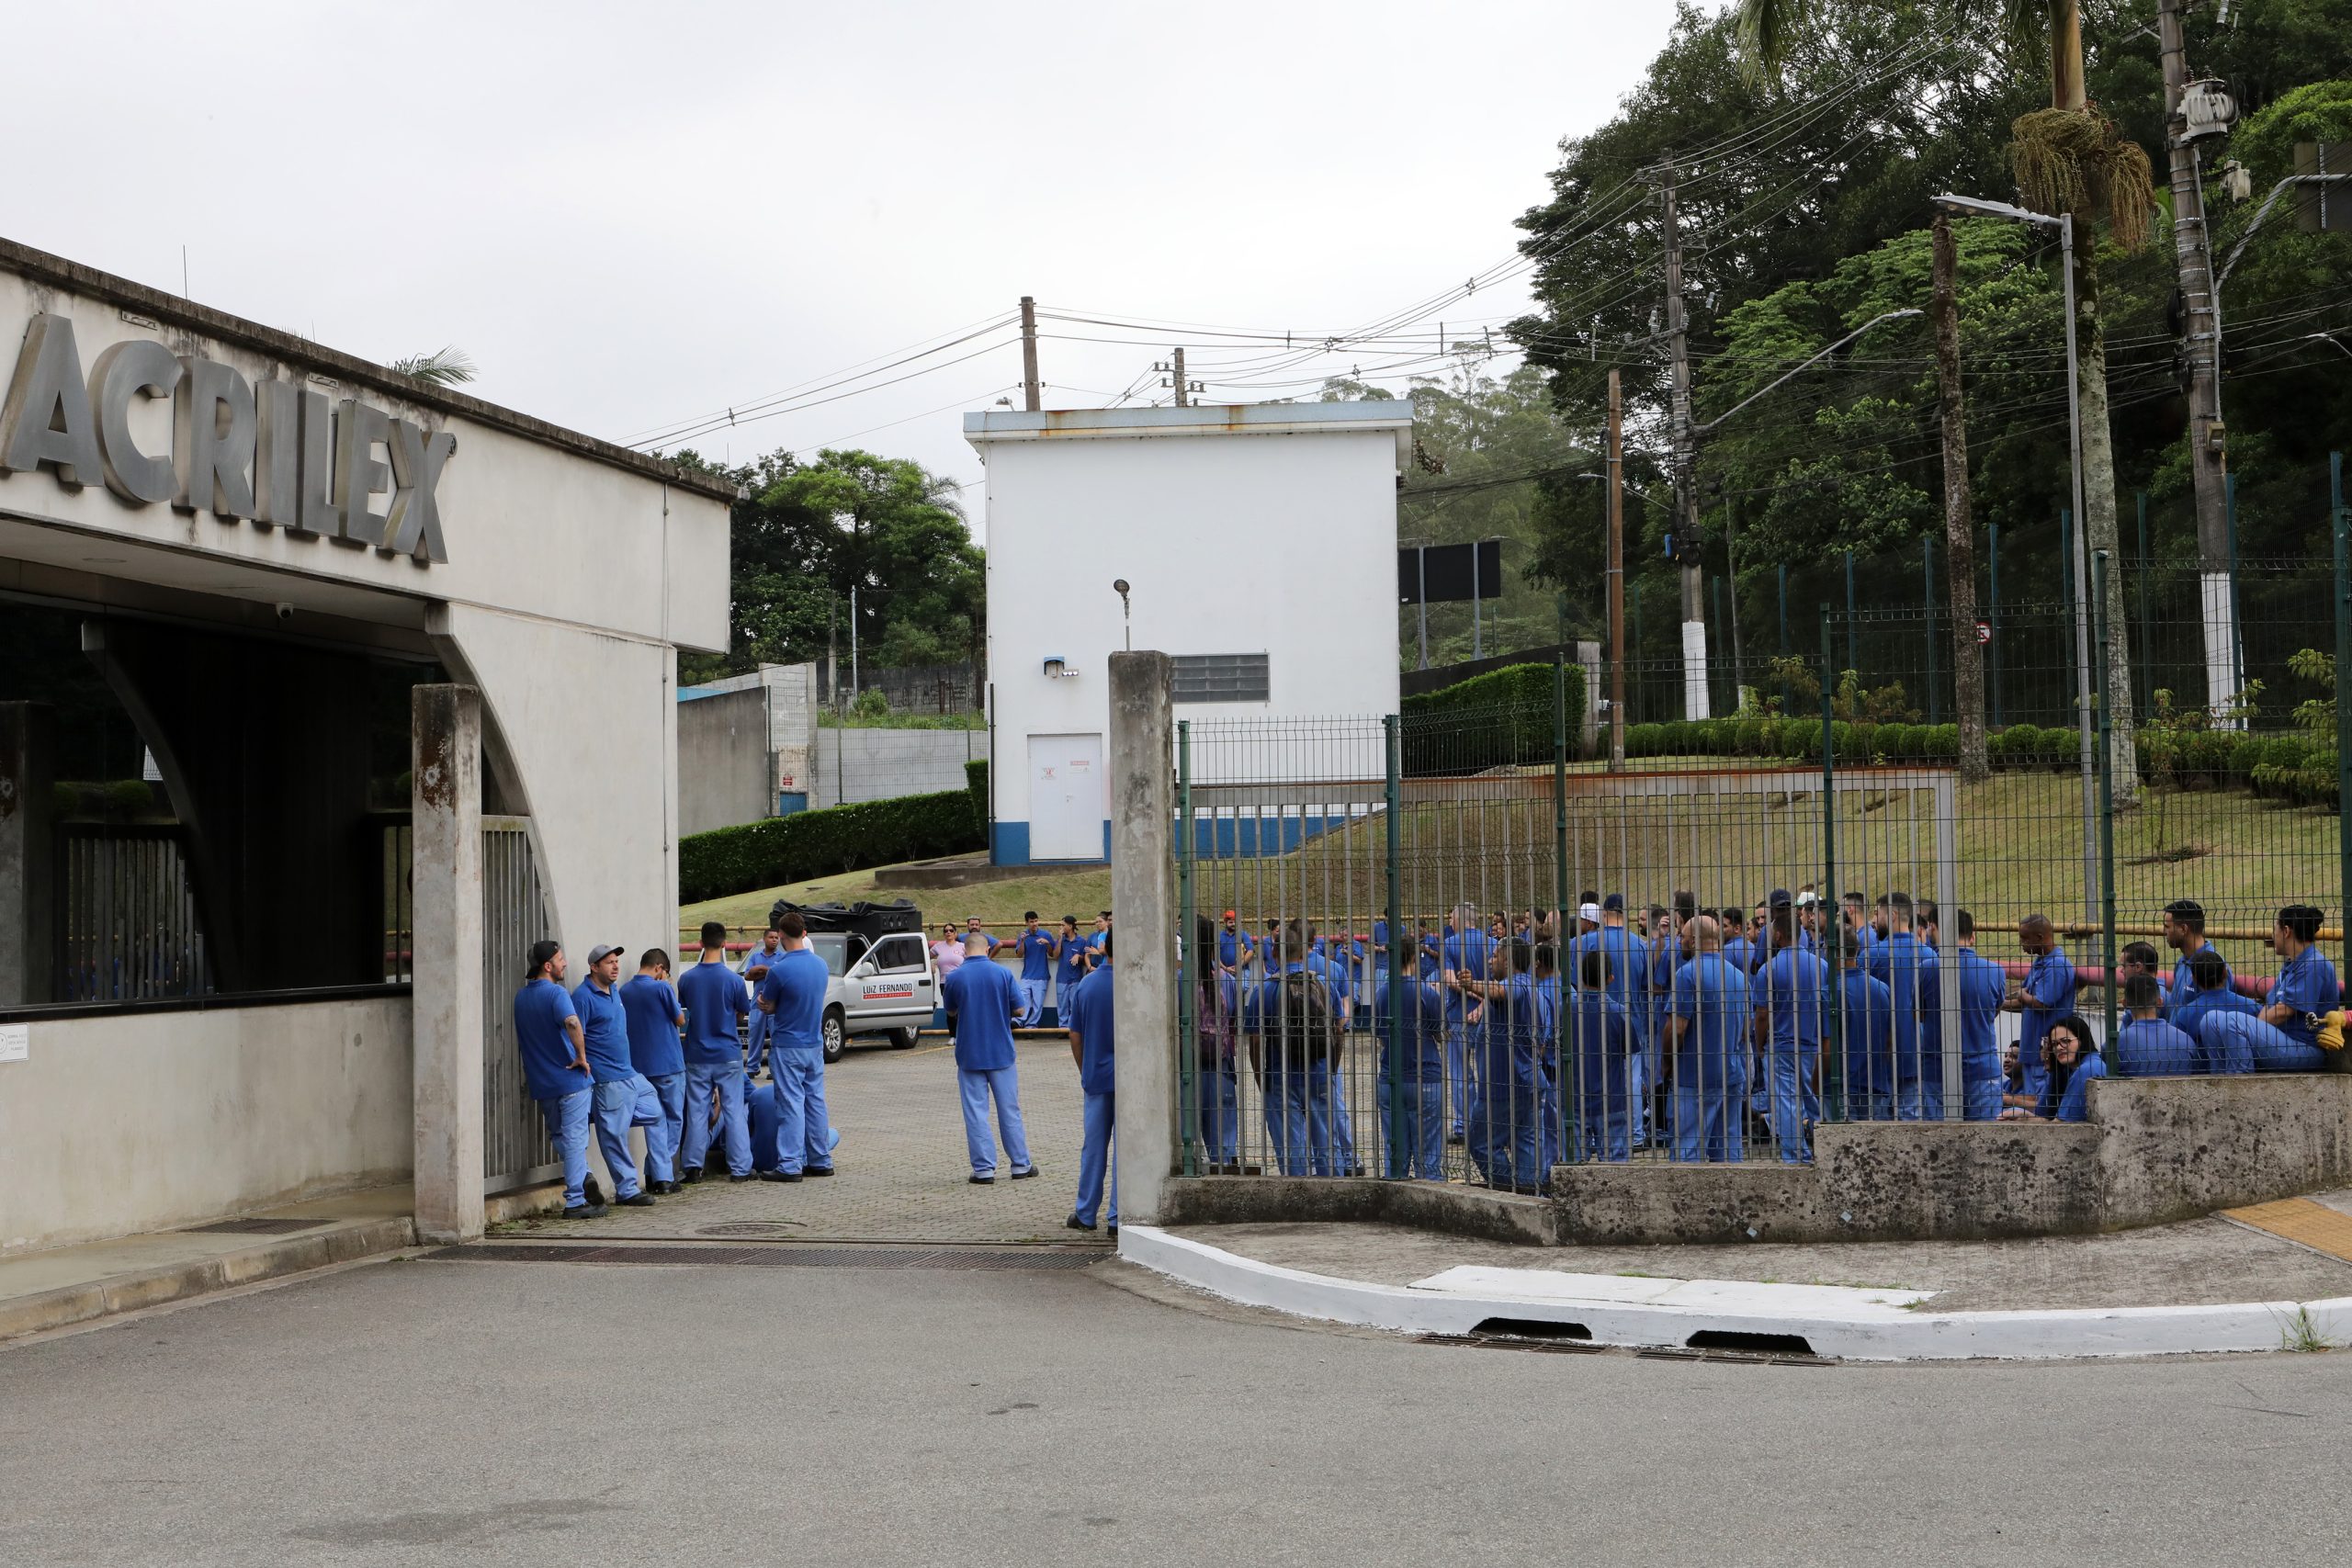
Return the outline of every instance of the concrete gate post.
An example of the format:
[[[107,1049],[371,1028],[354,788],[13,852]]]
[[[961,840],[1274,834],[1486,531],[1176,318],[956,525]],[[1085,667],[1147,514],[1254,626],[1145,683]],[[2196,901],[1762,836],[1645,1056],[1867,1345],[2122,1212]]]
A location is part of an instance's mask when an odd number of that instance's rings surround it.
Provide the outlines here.
[[[481,769],[482,712],[481,692],[470,685],[426,684],[413,689],[413,977],[414,1221],[420,1240],[447,1243],[478,1239],[484,1232],[483,986],[484,921],[482,882]]]
[[[54,708],[42,703],[0,703],[0,1005],[51,1001],[54,908],[51,885],[54,878],[53,802]]]
[[[1178,917],[1173,855],[1172,662],[1163,652],[1118,652],[1109,656],[1112,904],[1115,920],[1115,1153],[1122,1221],[1157,1223],[1164,1184],[1175,1168],[1178,1119],[1176,1011]]]

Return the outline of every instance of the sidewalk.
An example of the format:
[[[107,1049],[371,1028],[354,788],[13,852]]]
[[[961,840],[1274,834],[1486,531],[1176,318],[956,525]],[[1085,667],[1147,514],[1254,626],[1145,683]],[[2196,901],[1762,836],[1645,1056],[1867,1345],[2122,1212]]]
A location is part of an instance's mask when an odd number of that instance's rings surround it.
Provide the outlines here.
[[[1131,1226],[1122,1232],[1121,1256],[1226,1298],[1335,1321],[1427,1333],[1465,1334],[1504,1319],[1527,1335],[1648,1348],[1778,1343],[1825,1356],[1874,1359],[2120,1355],[2309,1348],[2352,1339],[2352,1192],[2338,1192],[2167,1226],[2097,1235],[1978,1242],[1535,1248],[1463,1239],[1391,1225],[1329,1224]]]
[[[413,1243],[412,1189],[405,1182],[276,1208],[198,1226],[41,1250],[0,1258],[0,1341],[388,1252]]]

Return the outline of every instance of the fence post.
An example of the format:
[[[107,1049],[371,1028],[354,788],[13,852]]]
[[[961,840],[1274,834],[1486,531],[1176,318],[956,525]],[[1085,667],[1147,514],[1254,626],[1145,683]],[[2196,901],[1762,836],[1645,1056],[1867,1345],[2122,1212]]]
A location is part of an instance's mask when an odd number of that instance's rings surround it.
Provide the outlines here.
[[[1787,590],[1787,566],[1784,560],[1777,566],[1779,622],[1778,654],[1782,660],[1790,655],[1789,639]],[[1785,680],[1781,682],[1781,710],[1785,715],[1792,705],[1792,692]]]
[[[1198,1032],[1196,1011],[1201,967],[1210,956],[1196,952],[1195,834],[1192,797],[1189,720],[1180,720],[1176,726],[1179,842],[1176,852],[1180,907],[1178,926],[1181,957],[1178,979],[1177,1011],[1182,1170],[1187,1177],[1197,1175],[1202,1145],[1198,1085]]]
[[[1408,1125],[1404,1056],[1403,1023],[1406,976],[1412,958],[1404,928],[1400,878],[1401,849],[1401,771],[1400,716],[1392,714],[1384,717],[1385,851],[1384,869],[1386,931],[1388,942],[1385,1056],[1388,1085],[1386,1171],[1391,1179],[1407,1176],[1406,1160],[1413,1147],[1414,1129]],[[1412,1098],[1418,1111],[1419,1084]]]
[[[2235,472],[2227,472],[2223,477],[2232,639],[2231,652],[2233,686],[2231,695],[2233,703],[2242,695],[2245,685],[2243,615],[2241,608]]]
[[[1847,668],[1857,671],[1860,669],[1857,646],[1858,624],[1855,569],[1853,552],[1849,549],[1844,552],[1847,624]]]
[[[1123,1217],[1141,1224],[1158,1223],[1163,1209],[1165,1183],[1177,1166],[1175,957],[1177,942],[1173,844],[1172,663],[1164,652],[1141,650],[1109,655],[1111,861],[1112,904],[1122,924],[1114,1004],[1116,1033],[1128,1045],[1115,1055],[1114,1149]]]
[[[1992,524],[1987,527],[1989,572],[1988,623],[1992,632],[1989,647],[1990,669],[1991,724],[1996,731],[2004,727],[2002,698],[2001,660],[2002,641],[2000,625],[1999,525]]]
[[[2352,976],[2352,834],[2342,831],[2340,822],[2343,802],[2352,801],[2352,509],[2346,509],[2343,481],[2343,455],[2331,451],[2329,461],[2330,503],[2334,546],[2335,600],[2335,685],[2339,797],[2339,897],[2344,901],[2340,922],[2345,934],[2345,975]]]
[[[1928,720],[1930,725],[1940,723],[1940,704],[1938,687],[1935,586],[1933,566],[1933,539],[1922,536],[1922,547],[1926,649],[1926,682],[1928,704]]]
[[[1555,744],[1553,788],[1555,813],[1555,884],[1554,908],[1562,933],[1566,930],[1566,905],[1569,897],[1566,846],[1566,780],[1567,755],[1567,710],[1565,675],[1566,665],[1565,654],[1555,659]],[[1565,941],[1556,945],[1565,956]]]
[[[1845,1121],[1844,1080],[1838,1012],[1843,970],[1842,900],[1837,877],[1833,685],[1831,682],[1833,656],[1830,604],[1825,601],[1819,606],[1820,657],[1822,672],[1821,702],[1823,878],[1816,906],[1826,912],[1822,944],[1828,953],[1830,974],[1826,990],[1821,1042],[1824,1121]]]
[[[412,973],[414,1223],[420,1240],[445,1244],[478,1239],[484,1234],[484,893],[481,798],[482,717],[481,693],[472,686],[435,683],[412,688],[413,928]]]
[[[2149,600],[2150,581],[2153,574],[2148,536],[2146,491],[2135,491],[2139,572],[2138,591],[2139,659],[2135,661],[2143,672],[2138,694],[2139,713],[2152,712],[2157,678]]]
[[[2112,743],[2109,660],[2102,656],[2097,660],[2098,674],[2096,694],[2098,715],[2102,960],[2106,969],[2104,1024],[2109,1072],[2120,1075],[2120,1058],[2114,1043],[2118,1037],[2118,1004],[2114,834],[2112,784]],[[2092,585],[2095,596],[2096,649],[2108,647],[2106,585],[2110,564],[2107,550],[2094,551]]]

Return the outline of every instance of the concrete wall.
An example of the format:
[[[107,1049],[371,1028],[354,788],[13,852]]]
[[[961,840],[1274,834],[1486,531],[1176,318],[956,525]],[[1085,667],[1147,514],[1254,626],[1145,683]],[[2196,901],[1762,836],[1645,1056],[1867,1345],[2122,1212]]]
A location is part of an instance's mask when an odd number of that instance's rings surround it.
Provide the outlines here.
[[[768,744],[768,699],[763,690],[752,689],[691,698],[678,705],[679,831],[687,834],[758,820],[776,813],[774,766]]]
[[[812,785],[808,804],[811,808],[909,795],[964,789],[967,784],[966,762],[989,756],[989,735],[979,730],[819,728],[812,750]]]
[[[377,998],[272,1007],[228,1008],[34,1021],[28,1060],[0,1065],[0,1252],[167,1228],[358,1186],[406,1179],[412,1161],[411,1005],[406,998]]]
[[[1351,403],[967,415],[966,433],[986,461],[989,675],[995,696],[995,856],[1006,863],[1027,860],[1031,735],[1108,735],[1107,657],[1125,646],[1182,655],[1267,654],[1271,699],[1262,704],[1182,705],[1179,718],[1377,716],[1396,711],[1398,684],[1395,565],[1396,476],[1411,427],[1408,403]],[[1266,766],[1262,747],[1224,761],[1204,743],[1196,747],[1193,777],[1203,784]],[[1311,741],[1283,750],[1295,777],[1357,776],[1362,758],[1319,758]],[[1131,582],[1132,643],[1128,643],[1114,578]],[[1074,677],[1046,677],[1046,659],[1062,658]]]
[[[2099,1154],[2109,1226],[2158,1223],[2318,1190],[2352,1186],[2352,1074],[2318,1074],[2098,1081],[2090,1088],[2090,1114],[2107,1134]]]

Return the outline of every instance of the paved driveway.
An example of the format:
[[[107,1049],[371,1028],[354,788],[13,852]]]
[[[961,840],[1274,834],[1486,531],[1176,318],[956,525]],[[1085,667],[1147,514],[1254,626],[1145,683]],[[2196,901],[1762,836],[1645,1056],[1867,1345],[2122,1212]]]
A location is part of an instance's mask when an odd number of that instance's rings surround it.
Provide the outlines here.
[[[842,1132],[834,1178],[793,1183],[730,1183],[721,1174],[645,1209],[615,1209],[602,1221],[526,1221],[499,1233],[591,1238],[745,1238],[975,1242],[1068,1241],[1085,1239],[1062,1226],[1074,1203],[1083,1102],[1064,1036],[1026,1037],[1017,1043],[1017,1065],[1031,1154],[1043,1173],[1037,1179],[1012,1182],[1002,1155],[993,1186],[971,1186],[952,1051],[943,1036],[924,1035],[921,1045],[907,1053],[857,1043],[825,1075],[831,1121]]]

